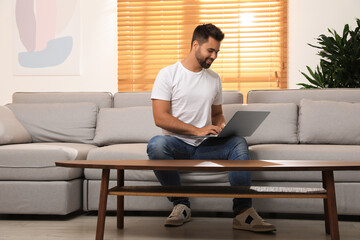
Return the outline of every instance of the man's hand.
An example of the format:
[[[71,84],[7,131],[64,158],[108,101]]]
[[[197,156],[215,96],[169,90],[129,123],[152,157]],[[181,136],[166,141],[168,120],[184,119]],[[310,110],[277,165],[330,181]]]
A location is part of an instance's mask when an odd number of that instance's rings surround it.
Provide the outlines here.
[[[220,133],[223,128],[219,127],[221,126],[210,125],[202,128],[198,128],[195,133],[195,136],[201,136],[212,135],[216,135]]]

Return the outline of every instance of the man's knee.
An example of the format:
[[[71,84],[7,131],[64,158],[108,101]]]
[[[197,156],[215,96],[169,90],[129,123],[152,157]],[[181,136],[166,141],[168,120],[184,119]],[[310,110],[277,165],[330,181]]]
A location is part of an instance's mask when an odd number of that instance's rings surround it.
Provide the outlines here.
[[[245,138],[240,136],[234,136],[236,137],[232,137],[231,142],[232,140],[234,145],[242,147],[247,148],[248,146],[247,142]]]
[[[167,136],[163,136],[160,135],[156,136],[155,136],[149,140],[147,147],[147,152],[150,160],[151,159],[161,159],[165,156],[163,156],[166,151],[167,143]]]
[[[151,148],[155,147],[159,145],[165,145],[163,144],[167,142],[166,141],[165,136],[159,135],[153,137],[149,140],[148,144],[148,148],[151,147]]]
[[[230,155],[229,159],[234,160],[247,160],[250,158],[249,153],[248,145],[246,139],[243,137],[235,136],[237,137],[232,137],[230,141],[232,141],[232,145],[233,147],[231,153],[230,151]]]

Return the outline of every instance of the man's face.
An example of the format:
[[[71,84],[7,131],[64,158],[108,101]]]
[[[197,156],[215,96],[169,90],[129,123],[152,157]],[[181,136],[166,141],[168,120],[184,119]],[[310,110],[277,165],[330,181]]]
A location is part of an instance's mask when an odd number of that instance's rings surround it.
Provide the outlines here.
[[[208,41],[204,43],[201,45],[197,45],[197,46],[195,50],[195,56],[197,60],[201,67],[206,69],[210,67],[213,62],[217,57],[217,55],[220,49],[220,44],[222,43],[218,41],[211,37],[209,37]]]

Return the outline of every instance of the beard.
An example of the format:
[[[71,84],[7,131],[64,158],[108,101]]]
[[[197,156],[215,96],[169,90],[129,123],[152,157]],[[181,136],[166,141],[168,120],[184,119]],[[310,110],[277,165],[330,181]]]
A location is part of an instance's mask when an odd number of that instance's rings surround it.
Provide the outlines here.
[[[202,68],[208,69],[210,67],[213,61],[210,57],[206,58],[203,58],[200,53],[200,51],[197,51],[195,54],[195,56],[199,64]],[[211,62],[211,63],[207,63],[208,60],[212,61]]]

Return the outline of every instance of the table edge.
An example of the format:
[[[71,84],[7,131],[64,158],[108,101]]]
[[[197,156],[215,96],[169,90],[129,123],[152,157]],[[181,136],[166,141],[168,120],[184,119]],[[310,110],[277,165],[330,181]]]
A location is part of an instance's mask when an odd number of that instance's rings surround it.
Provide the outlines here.
[[[257,171],[287,171],[291,170],[296,171],[300,171],[304,170],[309,171],[323,171],[346,170],[360,170],[360,162],[350,161],[320,161],[298,160],[243,160],[228,162],[231,160],[171,160],[171,165],[164,166],[161,164],[165,160],[74,160],[72,161],[61,161],[55,162],[56,166],[62,167],[85,168],[110,169],[135,170],[171,170],[194,171],[232,171],[236,170]],[[191,163],[197,162],[197,165],[190,164],[188,165],[180,165],[185,161],[189,161]],[[149,163],[151,161],[152,165],[141,164],[144,163]],[[227,163],[231,163],[228,166]],[[256,164],[262,164],[260,166]]]

